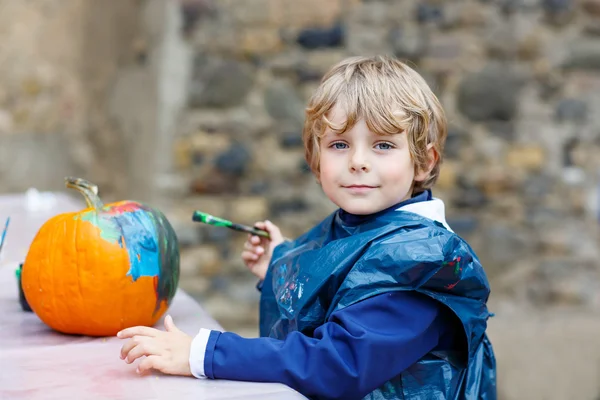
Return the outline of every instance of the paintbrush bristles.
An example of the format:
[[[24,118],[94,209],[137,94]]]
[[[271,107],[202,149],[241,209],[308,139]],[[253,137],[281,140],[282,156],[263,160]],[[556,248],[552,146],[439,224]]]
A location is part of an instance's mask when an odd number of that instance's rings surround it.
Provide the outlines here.
[[[3,247],[5,242],[5,239],[10,221],[10,217],[8,217],[5,223],[4,229],[0,240],[0,255],[1,257]]]

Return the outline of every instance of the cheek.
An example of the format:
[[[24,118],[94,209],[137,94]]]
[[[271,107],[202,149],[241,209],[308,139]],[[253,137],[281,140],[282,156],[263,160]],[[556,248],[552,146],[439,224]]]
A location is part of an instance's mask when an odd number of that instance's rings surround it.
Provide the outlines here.
[[[406,157],[398,157],[400,158],[387,160],[384,164],[379,166],[379,170],[384,179],[388,181],[395,182],[406,182],[404,181],[412,182],[414,178],[414,166],[410,159]]]
[[[320,161],[320,177],[321,181],[325,180],[329,180],[335,177],[337,168],[336,167],[336,163],[329,158],[331,157],[323,156]]]

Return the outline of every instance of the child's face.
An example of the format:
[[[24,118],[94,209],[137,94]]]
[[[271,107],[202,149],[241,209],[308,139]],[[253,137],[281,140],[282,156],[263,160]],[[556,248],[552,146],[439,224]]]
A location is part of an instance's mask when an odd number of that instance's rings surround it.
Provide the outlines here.
[[[415,179],[425,179],[420,176],[415,177],[415,170],[408,146],[406,133],[389,136],[380,136],[370,131],[364,120],[360,120],[350,129],[340,135],[328,130],[320,143],[321,151],[319,180],[326,195],[339,207],[350,213],[361,215],[371,214],[383,210],[411,197],[412,186]],[[343,124],[346,118],[343,111],[335,106],[328,117],[335,124]]]

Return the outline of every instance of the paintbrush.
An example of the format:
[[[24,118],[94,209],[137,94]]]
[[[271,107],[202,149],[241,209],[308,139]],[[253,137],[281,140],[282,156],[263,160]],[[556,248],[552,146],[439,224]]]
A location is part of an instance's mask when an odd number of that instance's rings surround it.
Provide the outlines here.
[[[194,221],[200,222],[214,226],[225,227],[238,231],[245,232],[254,235],[263,237],[269,239],[270,237],[269,233],[264,230],[236,223],[220,218],[211,215],[200,211],[194,211],[192,219]]]
[[[5,223],[5,226],[2,235],[0,239],[0,256],[2,253],[2,251],[5,240],[6,235],[7,231],[10,221],[10,217],[8,217]]]

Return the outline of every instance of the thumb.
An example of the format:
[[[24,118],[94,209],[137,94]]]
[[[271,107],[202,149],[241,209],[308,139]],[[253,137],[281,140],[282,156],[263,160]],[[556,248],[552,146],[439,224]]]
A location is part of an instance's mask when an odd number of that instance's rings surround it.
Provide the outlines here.
[[[265,222],[265,227],[266,229],[269,233],[272,242],[277,244],[284,241],[282,234],[279,228],[270,221],[268,220],[266,221]]]
[[[164,320],[164,325],[167,332],[176,332],[180,330],[175,326],[175,325],[171,316],[169,315],[167,315]]]

